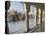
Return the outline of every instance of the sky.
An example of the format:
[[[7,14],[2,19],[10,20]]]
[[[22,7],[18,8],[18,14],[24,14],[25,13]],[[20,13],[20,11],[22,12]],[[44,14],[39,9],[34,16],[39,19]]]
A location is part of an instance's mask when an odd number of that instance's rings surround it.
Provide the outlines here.
[[[22,2],[12,1],[11,0],[11,5],[9,9],[9,10],[13,10],[13,9],[18,11],[16,12],[22,12],[23,10],[23,4],[20,3]]]
[[[22,3],[18,1],[11,1],[10,5],[11,3],[11,5],[9,9],[9,11],[15,9],[13,10],[17,10],[17,12],[19,12],[23,13],[24,9],[24,7]],[[30,11],[32,12],[33,11],[35,6],[33,5],[30,6]]]

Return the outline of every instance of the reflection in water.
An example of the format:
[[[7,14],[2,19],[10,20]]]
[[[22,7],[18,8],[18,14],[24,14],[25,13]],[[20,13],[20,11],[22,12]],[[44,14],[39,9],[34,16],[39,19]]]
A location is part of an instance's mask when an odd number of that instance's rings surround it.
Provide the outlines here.
[[[10,33],[14,32],[15,34],[15,32],[18,33],[23,33],[24,31],[24,22],[26,21],[22,20],[19,20],[21,21],[13,22],[8,22],[9,27],[9,31]],[[35,22],[35,19],[30,19],[29,22],[29,27],[30,29],[36,26],[34,22]],[[18,32],[16,32],[16,31],[17,31]]]

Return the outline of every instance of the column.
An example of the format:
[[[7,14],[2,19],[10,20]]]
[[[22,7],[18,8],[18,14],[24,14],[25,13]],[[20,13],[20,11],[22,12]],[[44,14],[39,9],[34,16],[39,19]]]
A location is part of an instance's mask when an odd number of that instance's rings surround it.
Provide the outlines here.
[[[39,23],[37,23],[41,26],[40,27],[39,31],[42,32],[42,24],[43,26],[42,21],[42,12],[43,10],[41,6],[38,10],[39,12]]]
[[[43,21],[42,23],[42,17],[43,13],[42,15],[43,12],[43,8],[41,6],[41,25],[40,23],[41,27],[41,32],[44,32],[45,28],[44,27],[45,25]]]
[[[42,23],[41,22],[41,9],[39,7],[38,11],[39,13],[38,18],[39,16],[38,24]]]
[[[36,11],[37,9],[36,14],[36,25],[38,25],[38,13],[39,15],[38,11],[38,7],[36,5]]]
[[[5,1],[5,33],[8,34],[9,34],[9,30],[7,20],[7,12],[10,6],[10,1]]]
[[[45,10],[43,8],[42,13],[42,32],[46,31],[45,30]]]
[[[28,32],[29,30],[29,17],[28,12],[29,12],[27,8],[29,6],[25,3],[24,3],[25,15],[25,25],[24,32]]]

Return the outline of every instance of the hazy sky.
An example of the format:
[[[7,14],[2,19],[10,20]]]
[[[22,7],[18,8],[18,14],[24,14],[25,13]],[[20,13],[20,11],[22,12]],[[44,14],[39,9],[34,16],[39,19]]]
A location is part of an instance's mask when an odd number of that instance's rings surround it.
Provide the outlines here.
[[[11,1],[11,5],[9,10],[14,10],[12,9],[19,11],[17,12],[22,12],[23,10],[23,4],[22,4],[19,2],[15,1]]]
[[[17,1],[11,1],[11,5],[9,10],[13,10],[13,9],[18,11],[16,12],[20,12],[23,13],[24,9],[23,11],[24,7],[23,4],[21,2]],[[34,11],[35,6],[33,4],[32,6],[31,4],[30,9],[31,12]]]

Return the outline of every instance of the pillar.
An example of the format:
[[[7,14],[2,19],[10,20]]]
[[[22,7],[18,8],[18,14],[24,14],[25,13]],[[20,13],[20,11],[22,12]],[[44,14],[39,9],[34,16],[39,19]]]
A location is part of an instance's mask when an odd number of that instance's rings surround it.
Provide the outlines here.
[[[9,30],[7,20],[7,12],[10,6],[10,1],[5,1],[5,34],[9,34]]]
[[[24,4],[25,14],[25,25],[24,32],[28,32],[29,30],[29,14],[28,16],[29,10],[28,11],[29,7],[27,6],[30,6],[25,3]]]
[[[44,32],[45,28],[43,27],[45,27],[45,23],[42,22],[42,17],[43,13],[42,15],[44,9],[41,7],[41,32]]]
[[[45,32],[45,10],[43,8],[42,13],[42,32]]]
[[[38,11],[38,7],[36,5],[36,25],[38,25],[38,13],[39,15]]]
[[[39,7],[38,11],[39,13],[38,18],[39,16],[38,24],[42,23],[41,22],[41,9]]]

